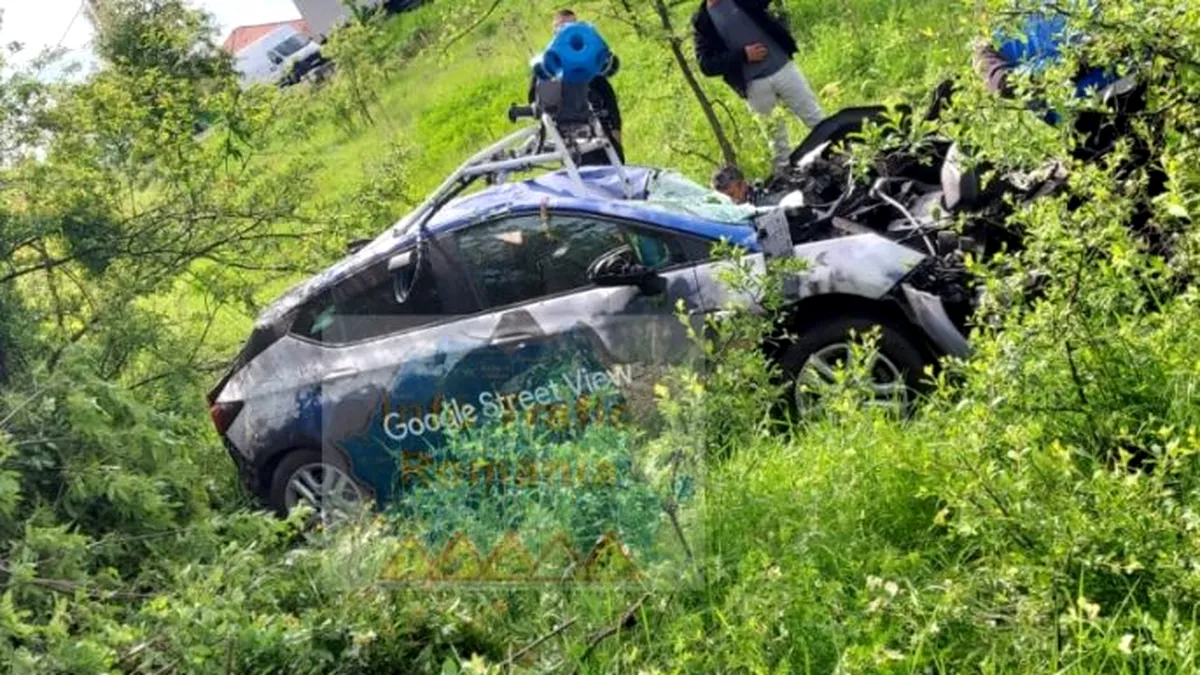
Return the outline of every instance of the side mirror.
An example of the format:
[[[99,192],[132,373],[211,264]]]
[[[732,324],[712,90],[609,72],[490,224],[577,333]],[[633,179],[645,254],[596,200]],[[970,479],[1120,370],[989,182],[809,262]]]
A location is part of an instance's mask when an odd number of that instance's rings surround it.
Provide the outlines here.
[[[653,269],[637,263],[629,263],[615,258],[610,264],[600,265],[589,271],[589,278],[591,282],[600,287],[612,287],[635,286],[639,288],[648,295],[656,295],[665,291],[664,281]]]

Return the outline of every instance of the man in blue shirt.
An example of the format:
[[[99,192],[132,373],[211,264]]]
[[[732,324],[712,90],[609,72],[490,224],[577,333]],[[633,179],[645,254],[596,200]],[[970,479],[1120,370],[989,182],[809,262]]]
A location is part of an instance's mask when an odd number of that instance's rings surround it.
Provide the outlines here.
[[[983,44],[978,47],[976,53],[976,63],[992,93],[1007,95],[1013,93],[1008,78],[1012,72],[1039,73],[1063,60],[1062,48],[1067,44],[1079,41],[1083,37],[1070,28],[1067,15],[1046,12],[1030,15],[1022,24],[1020,33],[1015,35],[998,31],[995,45]],[[1119,77],[1103,68],[1085,68],[1075,77],[1076,95],[1080,97],[1095,93],[1116,82]]]
[[[1081,41],[1085,36],[1072,26],[1069,15],[1049,9],[1028,15],[1015,33],[998,31],[993,42],[978,44],[975,51],[975,66],[990,92],[1007,98],[1015,94],[1011,78],[1014,73],[1037,75],[1062,61],[1064,48]],[[1128,125],[1130,115],[1145,110],[1144,90],[1120,78],[1112,68],[1082,65],[1073,79],[1076,97],[1081,98],[1107,93],[1112,95],[1108,101],[1116,115],[1093,111],[1082,111],[1075,117],[1075,128],[1085,139],[1075,155],[1082,159],[1092,159],[1111,148],[1116,139],[1133,130]],[[1063,121],[1058,110],[1045,112],[1045,120],[1052,125]],[[1094,0],[1088,0],[1086,7],[1094,13],[1100,9]]]
[[[1100,67],[1083,63],[1073,80],[1078,98],[1103,94],[1111,111],[1083,110],[1075,114],[1074,127],[1081,140],[1073,154],[1079,160],[1092,161],[1112,150],[1121,138],[1130,141],[1130,156],[1121,169],[1122,175],[1143,166],[1147,172],[1146,197],[1151,198],[1166,191],[1168,177],[1154,149],[1152,139],[1161,137],[1161,132],[1152,121],[1149,138],[1135,128],[1134,119],[1147,110],[1146,85],[1118,75],[1113,67]],[[1017,34],[998,32],[994,43],[977,45],[974,64],[990,92],[1007,98],[1014,93],[1010,78],[1013,73],[1038,74],[1062,61],[1064,47],[1080,42],[1085,36],[1071,24],[1069,15],[1048,8],[1045,12],[1027,15]],[[1163,234],[1150,224],[1153,210],[1148,199],[1140,199],[1130,226],[1147,240],[1152,250],[1161,252],[1164,248]],[[1060,112],[1049,110],[1044,117],[1049,124],[1058,124],[1062,119]],[[1087,0],[1086,9],[1095,14],[1101,9],[1095,0]]]
[[[997,31],[993,42],[977,44],[974,65],[993,95],[1010,96],[1014,95],[1012,79],[1013,73],[1037,75],[1062,62],[1064,48],[1082,41],[1085,36],[1074,26],[1068,15],[1048,7],[1042,12],[1028,14],[1016,32]],[[1081,65],[1074,78],[1075,96],[1081,98],[1102,94],[1113,95],[1110,100],[1118,113],[1133,113],[1145,107],[1140,98],[1141,91],[1119,76],[1112,67]],[[1076,129],[1090,137],[1096,135],[1103,124],[1096,113],[1081,113],[1076,121]],[[1044,119],[1051,124],[1059,124],[1063,116],[1055,110],[1047,110]],[[1095,0],[1087,0],[1086,9],[1094,13],[1100,12]]]

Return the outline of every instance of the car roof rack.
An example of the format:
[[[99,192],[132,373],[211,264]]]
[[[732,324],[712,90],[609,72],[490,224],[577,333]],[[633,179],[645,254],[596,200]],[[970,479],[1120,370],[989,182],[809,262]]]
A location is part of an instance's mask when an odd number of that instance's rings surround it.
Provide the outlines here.
[[[538,101],[529,106],[511,106],[507,114],[511,122],[524,118],[538,119],[538,124],[524,128],[485,148],[468,159],[455,171],[408,216],[393,227],[393,235],[399,237],[415,230],[420,231],[437,211],[479,178],[484,178],[490,184],[505,183],[511,174],[550,165],[563,168],[580,191],[587,190],[579,171],[580,157],[603,149],[608,161],[619,173],[627,200],[633,196],[632,183],[599,116],[583,98],[585,109],[573,111],[563,104],[562,90],[574,88],[557,81],[547,81],[538,84]]]

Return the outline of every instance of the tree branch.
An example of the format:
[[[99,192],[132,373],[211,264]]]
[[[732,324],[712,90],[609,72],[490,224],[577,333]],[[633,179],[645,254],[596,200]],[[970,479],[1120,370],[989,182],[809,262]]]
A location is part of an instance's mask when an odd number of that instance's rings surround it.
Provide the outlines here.
[[[476,21],[463,31],[453,37],[444,45],[442,50],[444,55],[448,51],[451,46],[483,24],[499,6],[503,0],[494,0],[488,9],[483,12]]]
[[[682,49],[682,40],[675,34],[668,9],[663,0],[653,0],[654,6],[666,35],[668,46],[678,66],[697,101],[716,138],[726,164],[737,165],[736,154],[715,112],[712,105],[692,70]]]
[[[152,594],[115,590],[105,590],[87,586],[70,580],[42,578],[35,577],[21,580],[33,586],[61,594],[73,596],[80,592],[85,592],[92,600],[123,599],[146,599],[156,597]],[[0,563],[0,573],[8,575],[9,579],[5,581],[5,586],[9,586],[14,573],[11,569]]]
[[[510,667],[526,654],[532,651],[549,640],[565,631],[577,622],[577,617],[572,617],[548,633],[540,637],[533,642],[509,656],[505,661],[500,664],[500,668]]]
[[[579,668],[603,641],[625,629],[633,627],[636,623],[636,615],[646,600],[651,596],[651,592],[645,592],[640,598],[627,608],[614,623],[602,630],[595,633],[590,637],[584,653],[580,657],[572,672],[578,672]]]

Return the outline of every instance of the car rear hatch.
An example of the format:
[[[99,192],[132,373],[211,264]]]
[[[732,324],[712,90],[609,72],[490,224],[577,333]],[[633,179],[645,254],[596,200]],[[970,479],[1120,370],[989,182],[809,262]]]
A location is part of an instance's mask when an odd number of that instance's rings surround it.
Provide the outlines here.
[[[206,399],[210,409],[210,415],[218,433],[224,435],[243,407],[244,401],[240,400],[218,401],[232,378],[242,369],[284,335],[286,322],[276,322],[269,326],[256,326],[247,341],[235,357],[223,376],[207,394]]]

